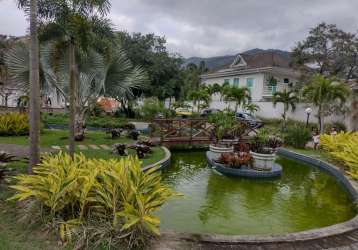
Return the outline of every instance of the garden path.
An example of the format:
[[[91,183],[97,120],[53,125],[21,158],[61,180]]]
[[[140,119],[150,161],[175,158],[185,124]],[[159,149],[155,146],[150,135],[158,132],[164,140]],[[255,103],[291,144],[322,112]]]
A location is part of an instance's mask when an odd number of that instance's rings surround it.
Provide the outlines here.
[[[29,153],[29,146],[25,145],[9,144],[0,144],[0,151],[4,151],[19,158],[21,158],[28,157]],[[54,149],[50,148],[43,147],[40,149],[42,153],[54,152]]]

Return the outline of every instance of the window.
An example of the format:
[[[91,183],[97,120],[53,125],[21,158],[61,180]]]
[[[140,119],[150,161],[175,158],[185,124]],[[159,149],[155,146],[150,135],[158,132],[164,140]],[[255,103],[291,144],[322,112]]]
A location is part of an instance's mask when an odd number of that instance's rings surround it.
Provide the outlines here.
[[[284,83],[288,84],[289,83],[289,79],[288,78],[284,78]]]
[[[246,86],[249,90],[251,94],[253,88],[254,82],[254,78],[247,78],[246,82]]]
[[[239,87],[240,79],[238,78],[234,78],[234,85],[235,87]]]
[[[230,84],[230,79],[224,79],[224,84]]]

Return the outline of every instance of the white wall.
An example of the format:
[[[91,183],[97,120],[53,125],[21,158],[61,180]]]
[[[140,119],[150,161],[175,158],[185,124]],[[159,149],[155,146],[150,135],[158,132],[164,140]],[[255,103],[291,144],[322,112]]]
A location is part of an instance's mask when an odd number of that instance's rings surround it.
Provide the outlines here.
[[[264,80],[264,73],[257,73],[255,74],[251,74],[239,76],[222,77],[206,79],[206,80],[202,82],[208,85],[212,85],[216,83],[220,85],[224,84],[225,79],[229,79],[231,85],[235,84],[234,83],[234,78],[238,78],[240,79],[239,83],[239,87],[246,87],[247,79],[249,78],[253,78],[254,80],[252,95],[252,100],[254,101],[258,101],[262,99],[263,88]],[[213,101],[216,101],[220,98],[217,95],[215,100],[213,97]]]

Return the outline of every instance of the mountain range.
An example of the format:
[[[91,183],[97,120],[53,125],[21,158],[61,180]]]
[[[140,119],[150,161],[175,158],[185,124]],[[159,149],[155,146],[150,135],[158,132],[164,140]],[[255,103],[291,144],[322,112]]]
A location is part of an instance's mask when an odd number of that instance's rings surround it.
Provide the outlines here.
[[[230,55],[211,57],[206,58],[198,57],[191,57],[186,59],[183,65],[184,67],[191,63],[193,63],[197,65],[199,65],[201,61],[204,61],[206,66],[209,70],[213,70],[218,69],[231,64],[238,54]],[[290,58],[290,52],[281,50],[273,49],[267,49],[265,50],[263,49],[256,48],[240,53],[239,54],[257,55],[255,54],[266,52],[274,52],[279,54],[285,57]]]

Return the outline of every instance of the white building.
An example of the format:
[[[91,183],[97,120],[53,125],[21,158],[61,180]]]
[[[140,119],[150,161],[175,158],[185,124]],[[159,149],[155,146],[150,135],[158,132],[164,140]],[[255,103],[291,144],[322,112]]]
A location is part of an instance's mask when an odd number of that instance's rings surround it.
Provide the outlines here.
[[[226,83],[240,87],[249,87],[251,94],[252,102],[258,105],[261,109],[255,115],[265,118],[281,118],[283,111],[283,104],[278,104],[275,108],[272,103],[273,94],[278,91],[293,88],[298,83],[300,75],[299,72],[292,69],[290,58],[276,51],[264,51],[254,55],[242,54],[238,55],[231,65],[218,70],[214,72],[210,72],[201,76],[202,83],[206,85],[212,85],[216,83],[220,85]],[[311,105],[301,103],[296,106],[296,111],[287,113],[288,117],[296,120],[305,121],[307,117],[305,109]],[[212,97],[211,108],[216,108],[221,109],[234,106],[220,100],[220,95],[217,94]],[[333,116],[327,119],[330,121],[337,121],[344,122],[348,128],[352,129],[352,120],[349,114],[345,116]],[[315,122],[317,121],[315,109],[309,121]]]

